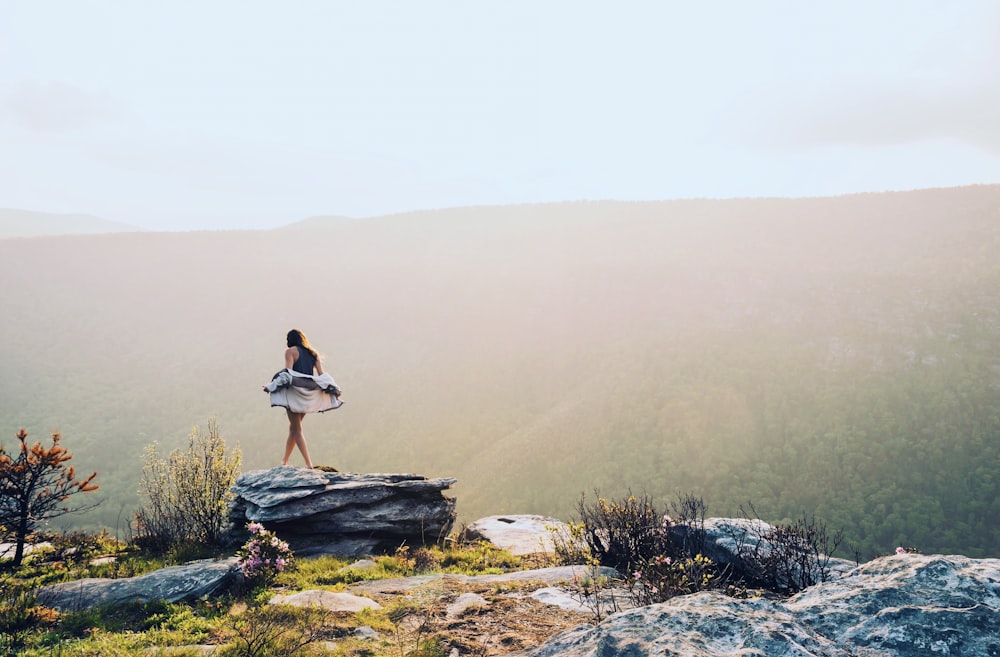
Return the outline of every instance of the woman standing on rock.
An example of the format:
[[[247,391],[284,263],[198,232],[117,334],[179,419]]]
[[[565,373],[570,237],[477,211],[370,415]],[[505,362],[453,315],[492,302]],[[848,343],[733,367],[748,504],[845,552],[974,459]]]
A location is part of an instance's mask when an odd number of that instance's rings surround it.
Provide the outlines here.
[[[263,387],[264,391],[269,392],[272,406],[281,406],[285,408],[289,421],[289,431],[282,464],[286,466],[293,450],[296,446],[302,455],[308,468],[314,467],[309,454],[302,427],[302,421],[307,412],[323,412],[337,408],[344,403],[339,399],[340,392],[331,376],[324,372],[319,354],[312,346],[302,331],[293,328],[286,336],[287,348],[284,355],[285,369],[274,375],[271,382]]]

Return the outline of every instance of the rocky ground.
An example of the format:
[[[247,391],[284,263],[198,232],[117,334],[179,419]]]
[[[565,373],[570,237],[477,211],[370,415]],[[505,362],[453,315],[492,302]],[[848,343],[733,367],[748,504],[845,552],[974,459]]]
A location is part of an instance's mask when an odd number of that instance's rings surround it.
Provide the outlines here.
[[[516,583],[500,585],[483,582],[469,582],[449,578],[430,582],[420,583],[405,593],[423,601],[421,608],[426,612],[415,616],[405,625],[404,638],[412,642],[419,630],[426,636],[435,635],[443,639],[450,652],[456,650],[459,655],[502,655],[538,646],[558,633],[587,624],[588,614],[565,610],[553,605],[543,603],[531,597],[531,592],[547,586],[543,583]],[[370,593],[372,598],[384,605],[391,605],[402,592]]]

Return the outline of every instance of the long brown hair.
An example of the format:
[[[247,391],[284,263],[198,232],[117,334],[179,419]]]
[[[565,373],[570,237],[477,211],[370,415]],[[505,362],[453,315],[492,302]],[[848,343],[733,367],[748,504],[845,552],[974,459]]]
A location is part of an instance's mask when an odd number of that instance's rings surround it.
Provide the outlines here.
[[[317,351],[312,346],[303,332],[298,329],[293,329],[288,332],[286,339],[288,347],[297,347],[302,348],[309,352],[315,360],[319,358]]]

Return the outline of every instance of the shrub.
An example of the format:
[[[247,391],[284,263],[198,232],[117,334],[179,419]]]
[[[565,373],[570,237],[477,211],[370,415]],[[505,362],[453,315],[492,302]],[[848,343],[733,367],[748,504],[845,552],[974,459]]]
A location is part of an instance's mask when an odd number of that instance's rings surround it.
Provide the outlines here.
[[[658,555],[645,561],[643,568],[629,574],[626,578],[626,583],[634,603],[640,605],[654,604],[679,595],[685,595],[709,588],[716,576],[716,570],[714,562],[699,553],[693,557],[677,559],[663,555]]]
[[[738,565],[747,585],[786,595],[791,595],[817,583],[827,581],[830,573],[830,556],[837,548],[843,539],[843,529],[830,534],[825,522],[804,515],[792,523],[773,526],[759,532],[744,532],[734,537],[737,543]],[[749,504],[753,518],[741,507],[741,516],[748,520],[759,519],[752,504]]]
[[[0,531],[14,536],[16,546],[11,565],[16,568],[22,564],[26,537],[42,523],[49,519],[92,508],[97,504],[72,508],[67,503],[71,496],[97,490],[99,486],[94,482],[96,472],[83,479],[77,479],[74,467],[67,464],[74,456],[61,445],[60,432],[51,433],[51,446],[46,449],[39,440],[29,447],[27,440],[28,433],[22,428],[16,435],[19,446],[9,453],[0,444]]]
[[[238,561],[244,576],[252,585],[270,584],[279,573],[291,567],[293,563],[293,554],[287,543],[276,536],[258,523],[252,522],[246,526],[251,535],[249,539],[237,553]]]
[[[591,551],[585,539],[586,525],[582,522],[569,522],[564,526],[545,526],[549,533],[553,547],[553,560],[558,565],[578,565],[589,564],[593,558]]]
[[[42,534],[39,538],[51,543],[51,552],[46,557],[48,561],[62,561],[68,566],[84,565],[97,556],[110,555],[120,556],[127,546],[122,542],[109,534],[106,530],[102,529],[97,534],[81,530],[65,531],[57,533]]]
[[[180,546],[193,544],[218,545],[229,523],[229,505],[233,496],[231,489],[239,473],[242,457],[239,446],[228,451],[215,421],[210,418],[207,433],[201,433],[196,425],[190,435],[186,451],[175,450],[167,459],[160,459],[155,441],[145,452],[140,494],[144,504],[136,515],[137,534],[135,543],[154,552],[163,553]]]
[[[442,554],[440,561],[441,568],[450,573],[482,574],[503,572],[521,566],[521,559],[508,551],[498,547],[486,540],[480,540],[473,542],[465,542],[445,550]]]
[[[632,572],[647,559],[664,552],[666,538],[661,526],[664,515],[656,509],[652,499],[648,496],[636,497],[630,493],[625,499],[618,501],[602,498],[596,490],[597,503],[589,506],[582,495],[576,509],[584,526],[584,538],[590,550],[602,565],[614,568],[621,572]]]
[[[415,573],[419,574],[441,569],[442,561],[439,555],[432,550],[425,547],[419,547],[412,554],[413,568]]]
[[[14,650],[22,645],[25,637],[31,632],[55,623],[59,614],[54,610],[37,605],[34,597],[24,586],[10,577],[4,577],[0,582],[0,650],[8,650],[4,654],[14,654]]]
[[[724,585],[725,581],[716,565],[703,554],[705,540],[704,523],[705,505],[701,499],[689,494],[680,496],[672,508],[678,520],[660,510],[649,496],[636,497],[630,493],[625,499],[616,501],[597,496],[597,503],[589,506],[583,497],[577,506],[583,523],[582,536],[599,565],[609,566],[625,574],[625,582],[634,604],[643,605],[663,601],[675,596]],[[570,523],[571,531],[578,534],[582,531]]]
[[[263,607],[252,607],[244,610],[235,608],[226,623],[232,641],[217,652],[223,657],[288,657],[302,653],[307,646],[321,639],[329,621],[330,613],[320,607],[297,608],[285,605],[268,605]]]

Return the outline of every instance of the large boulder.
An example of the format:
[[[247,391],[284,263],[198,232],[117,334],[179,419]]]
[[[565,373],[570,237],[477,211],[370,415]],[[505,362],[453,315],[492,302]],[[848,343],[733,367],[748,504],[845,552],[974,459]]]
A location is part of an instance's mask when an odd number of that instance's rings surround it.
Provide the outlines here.
[[[89,578],[45,586],[35,591],[39,604],[65,612],[74,611],[106,604],[123,604],[156,600],[165,600],[169,602],[192,600],[215,593],[230,584],[237,575],[239,569],[235,557],[222,560],[201,560],[182,565],[167,567],[140,576],[119,579]]]
[[[904,554],[880,559],[858,567],[834,581],[818,584],[784,601],[758,599],[740,600],[709,592],[679,597],[664,603],[622,612],[595,626],[579,628],[556,636],[541,646],[518,654],[524,657],[595,657],[614,654],[641,657],[764,655],[771,657],[913,657],[936,654],[981,657],[1000,655],[1000,559],[976,560],[961,556],[929,556]]]
[[[468,537],[475,540],[485,540],[515,555],[525,555],[537,553],[552,553],[554,549],[553,532],[559,532],[564,536],[568,534],[567,524],[557,519],[536,515],[505,515],[481,518],[470,524],[466,529]]]
[[[232,488],[236,496],[232,508],[233,521],[240,527],[248,521],[259,522],[288,541],[297,554],[319,554],[360,555],[395,548],[402,544],[421,544],[434,541],[450,532],[455,518],[455,499],[442,494],[457,481],[452,478],[430,479],[416,474],[352,474],[285,466],[243,473]]]

